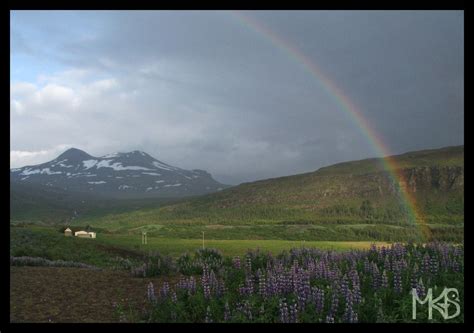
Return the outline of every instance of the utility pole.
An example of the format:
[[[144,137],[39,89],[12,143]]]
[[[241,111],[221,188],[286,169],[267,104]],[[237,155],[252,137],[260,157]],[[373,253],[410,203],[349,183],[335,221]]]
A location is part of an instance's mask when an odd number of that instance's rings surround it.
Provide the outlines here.
[[[204,250],[204,231],[202,231],[202,247]]]

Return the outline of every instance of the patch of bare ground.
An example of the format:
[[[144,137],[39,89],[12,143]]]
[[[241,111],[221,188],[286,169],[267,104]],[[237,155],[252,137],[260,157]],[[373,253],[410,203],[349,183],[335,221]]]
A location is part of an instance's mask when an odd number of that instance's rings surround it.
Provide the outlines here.
[[[119,314],[114,308],[114,303],[121,304],[126,312],[130,308],[140,311],[146,306],[146,296],[147,286],[150,281],[154,283],[156,291],[163,281],[175,282],[178,277],[140,278],[131,277],[127,271],[104,270],[100,271],[80,268],[36,267],[20,267],[10,266],[10,322],[120,322]]]

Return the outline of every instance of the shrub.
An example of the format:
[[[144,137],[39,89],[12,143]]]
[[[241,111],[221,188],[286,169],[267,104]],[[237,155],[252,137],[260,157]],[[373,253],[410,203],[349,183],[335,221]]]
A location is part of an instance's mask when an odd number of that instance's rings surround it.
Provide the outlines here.
[[[153,252],[148,255],[145,263],[140,266],[131,268],[131,272],[132,276],[139,277],[147,277],[164,275],[168,275],[176,272],[176,266],[173,261],[172,257],[168,256],[164,256],[157,252]]]

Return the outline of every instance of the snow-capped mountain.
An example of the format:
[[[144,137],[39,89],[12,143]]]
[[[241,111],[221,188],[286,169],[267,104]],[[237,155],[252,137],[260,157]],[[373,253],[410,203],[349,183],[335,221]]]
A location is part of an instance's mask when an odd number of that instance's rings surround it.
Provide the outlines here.
[[[116,196],[131,197],[137,196],[144,197],[152,196],[161,197],[178,197],[204,194],[219,191],[229,186],[214,180],[210,174],[203,170],[186,170],[166,164],[141,151],[109,154],[101,157],[94,157],[79,149],[71,148],[52,161],[34,166],[27,166],[11,170],[10,177],[13,182],[32,183],[61,188],[65,190]]]

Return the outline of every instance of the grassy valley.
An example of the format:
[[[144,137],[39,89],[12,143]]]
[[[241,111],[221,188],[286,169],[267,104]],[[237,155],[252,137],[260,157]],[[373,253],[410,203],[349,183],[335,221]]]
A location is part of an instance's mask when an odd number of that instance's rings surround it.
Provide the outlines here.
[[[410,220],[399,186],[385,169],[380,158],[336,164],[310,173],[247,183],[212,194],[162,205],[152,204],[138,209],[81,216],[73,223],[103,228],[116,233],[139,233],[146,229],[152,237],[199,239],[203,230],[209,239],[255,239],[359,241],[391,241],[424,240],[418,225],[423,222]],[[408,185],[407,189],[416,200],[420,215],[435,239],[460,242],[463,238],[464,216],[464,150],[462,146],[408,153],[394,157]]]

